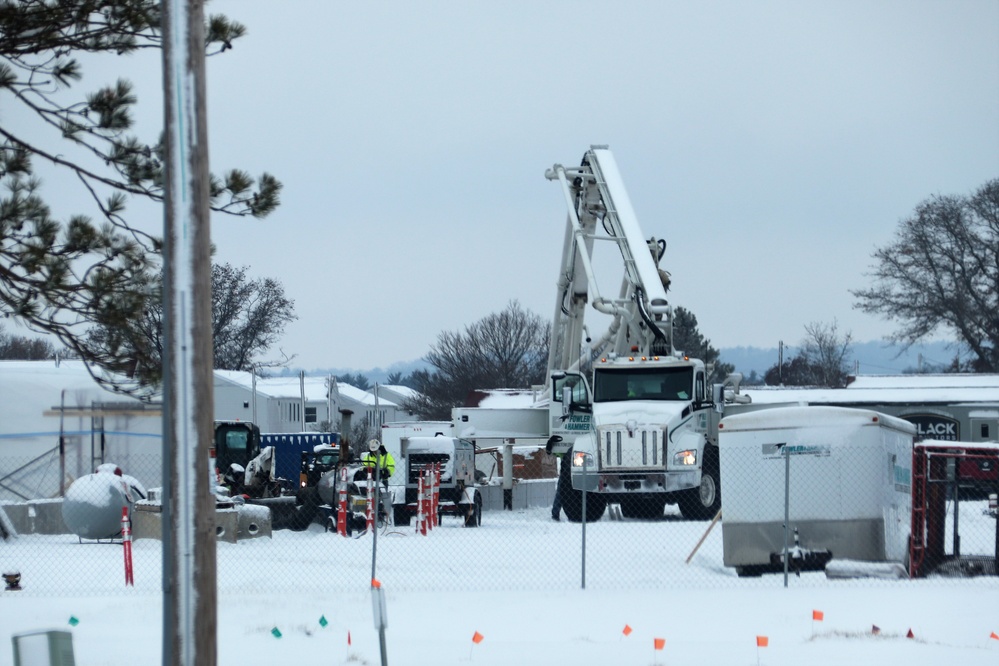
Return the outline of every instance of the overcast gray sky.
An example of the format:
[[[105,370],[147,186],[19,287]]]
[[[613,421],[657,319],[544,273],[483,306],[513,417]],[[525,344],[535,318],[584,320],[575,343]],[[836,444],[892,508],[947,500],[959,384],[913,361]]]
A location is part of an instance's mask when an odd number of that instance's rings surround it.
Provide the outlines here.
[[[556,162],[575,166],[591,143],[612,148],[644,232],[669,243],[662,266],[672,274],[671,302],[691,310],[715,347],[797,345],[807,323],[836,321],[858,341],[877,340],[894,330],[890,324],[855,311],[849,290],[865,287],[873,250],[891,240],[900,219],[931,194],[967,194],[999,173],[999,3],[994,0],[922,2],[468,2],[370,3],[252,0],[214,0],[206,10],[244,22],[250,31],[231,51],[208,61],[209,127],[213,171],[233,167],[274,173],[285,184],[281,209],[263,221],[214,216],[212,233],[221,261],[250,266],[253,276],[278,278],[295,301],[299,320],[289,326],[280,348],[297,356],[294,366],[369,368],[423,357],[442,330],[457,330],[514,301],[547,318],[552,317],[565,220],[564,198],[543,172]],[[111,59],[108,69],[137,79],[143,113],[160,123],[158,59],[126,65]]]

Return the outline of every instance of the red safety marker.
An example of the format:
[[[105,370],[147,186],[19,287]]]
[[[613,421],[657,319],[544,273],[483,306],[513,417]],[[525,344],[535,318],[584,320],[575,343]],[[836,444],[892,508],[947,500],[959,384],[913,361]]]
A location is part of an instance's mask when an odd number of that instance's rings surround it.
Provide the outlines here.
[[[374,528],[374,489],[373,472],[372,467],[367,467],[367,495],[366,518],[366,527],[369,533],[373,532]]]
[[[440,463],[434,465],[433,477],[432,512],[432,526],[439,526],[439,499],[441,478]]]
[[[125,579],[126,586],[134,586],[132,554],[131,541],[132,541],[131,532],[130,521],[127,507],[122,507],[122,535],[124,555]]]
[[[418,506],[417,530],[420,534],[425,536],[427,532],[425,508],[425,501],[424,497],[425,493],[424,482],[424,474],[419,474],[418,479],[417,506]]]
[[[344,466],[341,471],[339,500],[337,522],[337,532],[340,536],[347,537],[347,470]]]

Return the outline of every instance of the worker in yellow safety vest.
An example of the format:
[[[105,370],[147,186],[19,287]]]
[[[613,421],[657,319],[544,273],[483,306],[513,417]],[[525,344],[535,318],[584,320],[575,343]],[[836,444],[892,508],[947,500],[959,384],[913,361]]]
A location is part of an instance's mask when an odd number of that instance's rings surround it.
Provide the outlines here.
[[[372,440],[369,444],[369,451],[365,453],[362,459],[362,464],[373,469],[373,473],[376,469],[378,475],[384,486],[388,487],[388,480],[393,475],[395,467],[395,462],[393,457],[378,440]]]

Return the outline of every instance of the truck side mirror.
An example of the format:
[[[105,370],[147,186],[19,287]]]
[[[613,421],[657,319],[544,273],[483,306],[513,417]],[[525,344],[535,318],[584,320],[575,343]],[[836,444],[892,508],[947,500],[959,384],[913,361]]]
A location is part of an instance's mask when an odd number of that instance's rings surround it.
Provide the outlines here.
[[[572,387],[566,385],[562,387],[562,413],[563,417],[568,417],[571,412]]]
[[[719,413],[724,413],[724,384],[712,384],[712,398],[714,405],[714,410]]]

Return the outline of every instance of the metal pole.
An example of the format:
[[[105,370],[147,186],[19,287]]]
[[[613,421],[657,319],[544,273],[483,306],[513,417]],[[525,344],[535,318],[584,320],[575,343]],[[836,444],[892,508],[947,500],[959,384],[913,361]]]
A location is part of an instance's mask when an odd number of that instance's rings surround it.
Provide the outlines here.
[[[583,486],[581,497],[582,501],[581,518],[581,532],[582,538],[581,551],[581,589],[585,590],[586,582],[586,552],[587,494],[587,467],[584,453],[582,470]]]
[[[257,366],[252,364],[251,369],[251,375],[252,389],[251,387],[252,411],[251,422],[259,427],[259,423],[257,419],[257,374],[256,372]]]
[[[508,442],[504,444],[502,453],[503,471],[502,483],[503,493],[503,510],[513,511],[513,458],[512,445]]]
[[[60,431],[58,447],[59,451],[59,467],[60,471],[59,488],[59,497],[65,497],[65,448],[64,425],[65,403],[65,388],[61,392],[60,415]]]
[[[209,216],[208,138],[205,103],[205,38],[202,0],[163,0],[162,9],[165,156],[164,183],[163,310],[164,314],[163,395],[163,560],[163,665],[215,666],[217,658],[215,502],[207,463],[213,421],[210,227]]]
[[[374,481],[375,485],[373,499],[374,505],[373,509],[374,514],[373,527],[372,555],[371,576],[372,581],[376,579],[377,545],[378,524],[380,501],[379,493],[380,477],[380,470],[379,453],[376,449],[375,454],[375,468]]]
[[[303,369],[299,374],[300,384],[300,432],[306,432],[305,409],[306,404],[305,385],[305,373]]]
[[[783,448],[785,460],[785,498],[784,533],[783,564],[784,588],[788,588],[789,550],[789,486],[790,456],[789,447],[785,444]]]

